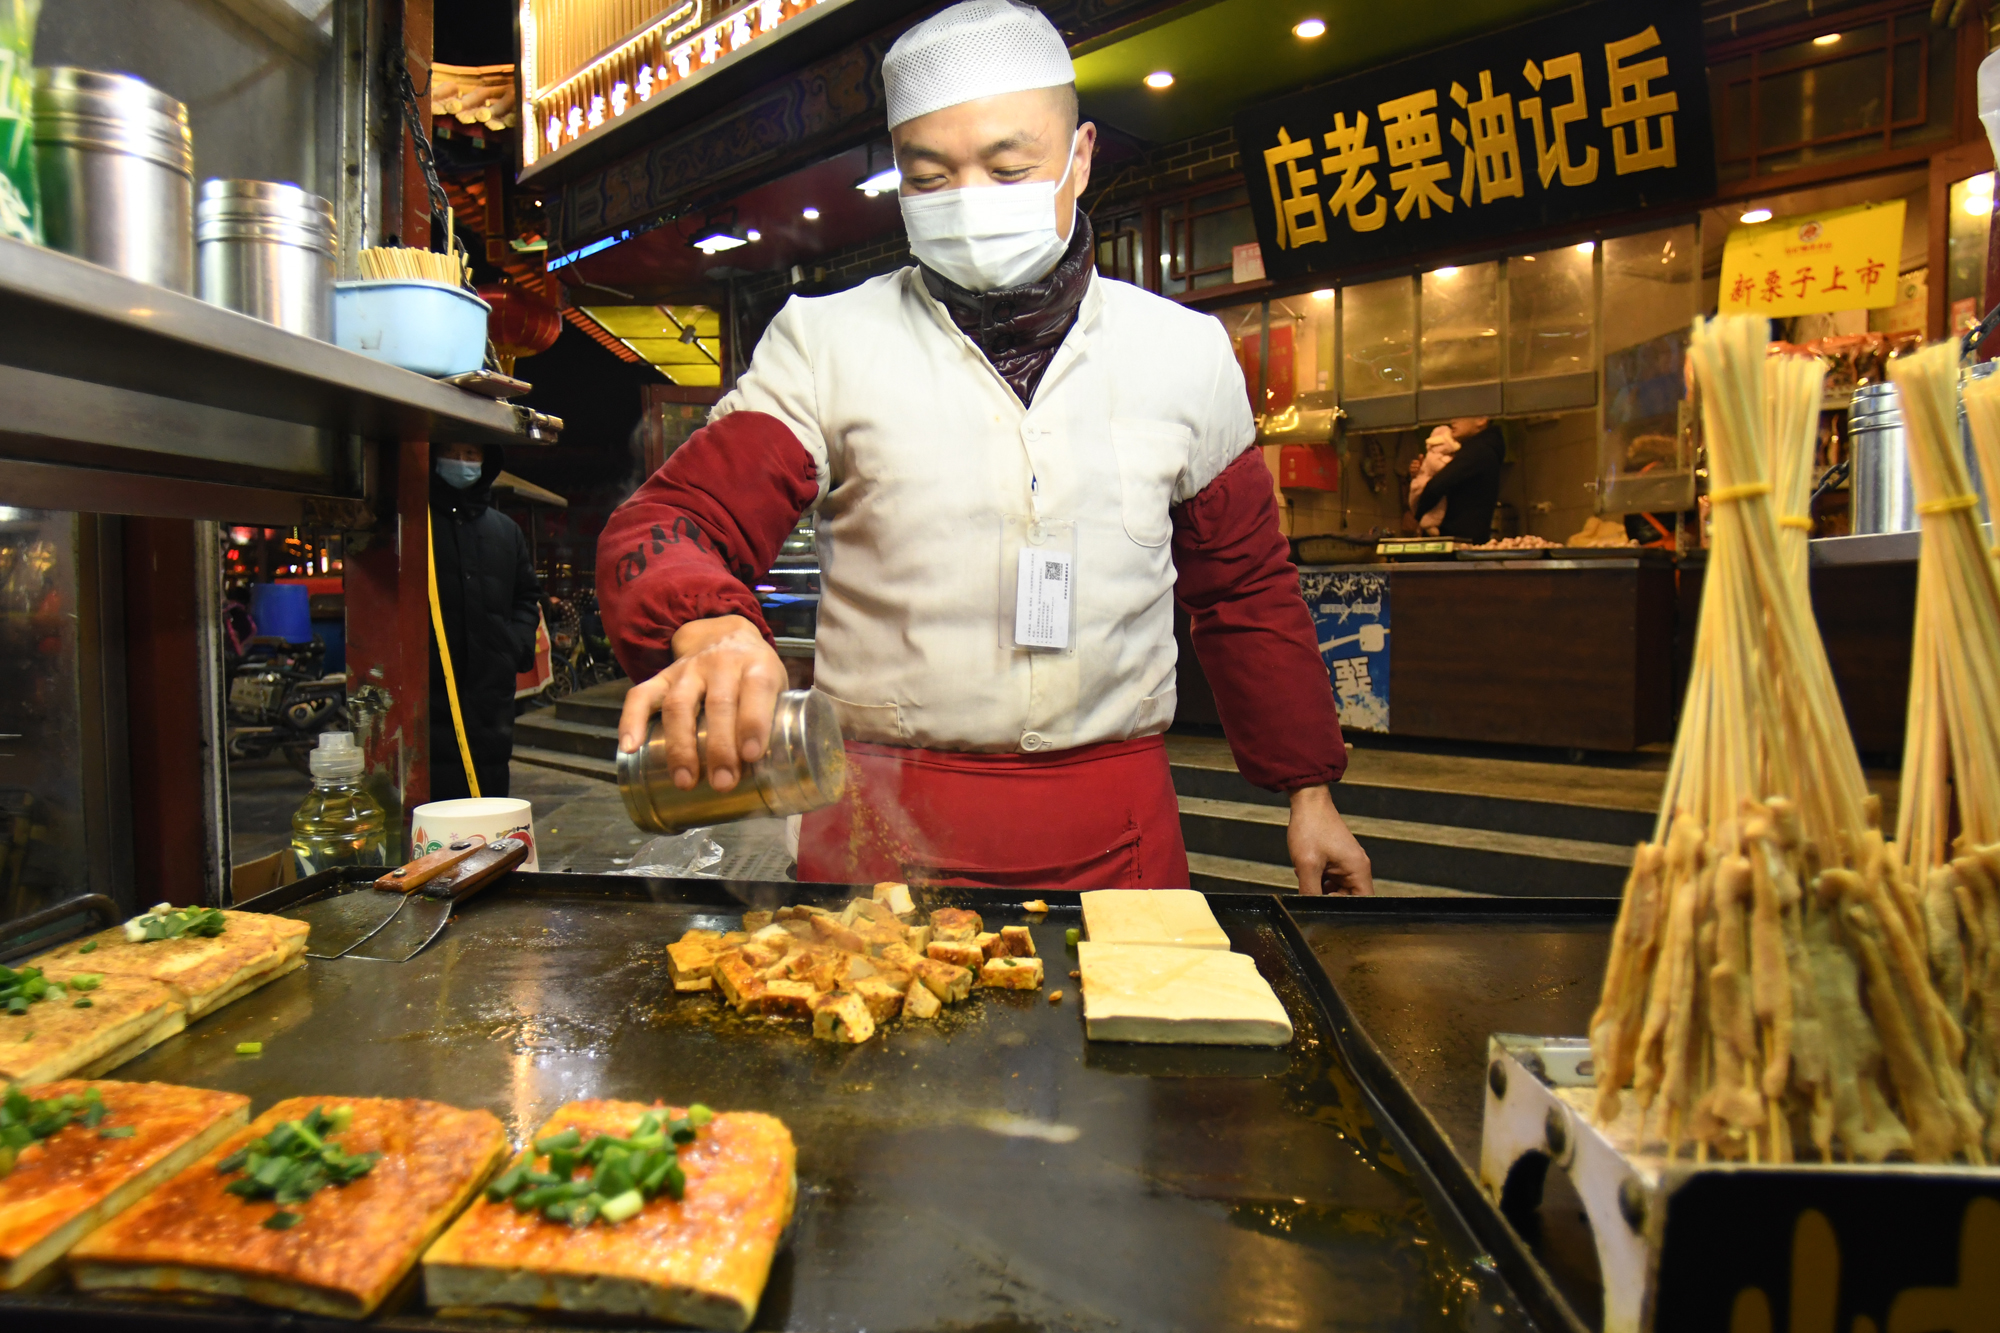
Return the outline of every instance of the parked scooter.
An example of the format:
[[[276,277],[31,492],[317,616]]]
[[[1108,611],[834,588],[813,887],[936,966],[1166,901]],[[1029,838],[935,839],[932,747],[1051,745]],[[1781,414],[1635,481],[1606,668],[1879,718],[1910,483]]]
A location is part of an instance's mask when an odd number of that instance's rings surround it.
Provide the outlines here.
[[[229,756],[233,759],[257,759],[281,751],[290,765],[301,773],[310,773],[309,757],[322,731],[351,731],[344,674],[324,674],[325,645],[316,638],[311,644],[291,644],[267,637],[255,637],[245,642],[242,658],[231,664],[228,696]]]

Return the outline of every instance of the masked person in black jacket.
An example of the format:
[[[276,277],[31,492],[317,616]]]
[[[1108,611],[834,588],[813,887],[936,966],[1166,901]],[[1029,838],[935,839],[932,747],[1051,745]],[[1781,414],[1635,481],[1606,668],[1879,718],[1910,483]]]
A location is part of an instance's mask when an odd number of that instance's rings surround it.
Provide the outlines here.
[[[491,485],[503,468],[499,448],[459,444],[436,447],[430,493],[439,606],[455,677],[466,737],[482,797],[507,795],[517,673],[531,668],[534,659],[540,591],[525,536],[515,521],[491,507]],[[454,730],[442,662],[434,639],[430,654],[430,751],[432,800],[460,798],[471,794]]]

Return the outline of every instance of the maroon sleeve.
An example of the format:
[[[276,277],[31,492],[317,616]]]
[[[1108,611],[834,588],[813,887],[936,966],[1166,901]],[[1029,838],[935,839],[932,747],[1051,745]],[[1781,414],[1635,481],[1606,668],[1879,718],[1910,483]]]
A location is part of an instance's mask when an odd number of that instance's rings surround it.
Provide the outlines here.
[[[1271,475],[1255,447],[1246,450],[1203,490],[1173,511],[1176,600],[1190,617],[1193,647],[1210,684],[1240,773],[1253,784],[1269,790],[1286,791],[1339,780],[1346,766],[1346,754],[1328,672],[1319,654],[1313,625],[1278,525]]]
[[[814,459],[779,418],[746,410],[730,414],[695,432],[609,519],[598,542],[598,593],[604,624],[618,662],[635,682],[647,679],[672,663],[672,634],[691,620],[735,614],[750,620],[771,638],[752,585],[772,564],[785,537],[819,492]]]

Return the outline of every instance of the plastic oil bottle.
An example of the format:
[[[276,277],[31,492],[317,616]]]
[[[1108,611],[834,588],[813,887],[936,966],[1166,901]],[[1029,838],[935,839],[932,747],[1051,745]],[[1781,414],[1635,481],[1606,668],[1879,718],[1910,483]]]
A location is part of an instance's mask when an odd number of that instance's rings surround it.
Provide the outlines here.
[[[292,815],[292,848],[300,877],[339,865],[382,866],[388,864],[385,810],[363,786],[364,757],[350,732],[324,732],[309,759],[314,788]]]

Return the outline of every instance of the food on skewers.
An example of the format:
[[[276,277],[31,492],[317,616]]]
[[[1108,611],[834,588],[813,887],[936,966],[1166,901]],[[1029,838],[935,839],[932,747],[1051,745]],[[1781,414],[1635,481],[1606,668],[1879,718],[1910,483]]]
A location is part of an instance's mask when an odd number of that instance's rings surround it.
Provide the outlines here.
[[[718,1113],[614,1101],[583,1101],[564,1104],[478,1201],[461,1216],[422,1258],[427,1301],[447,1315],[478,1306],[644,1318],[718,1329],[745,1330],[753,1319],[796,1199],[796,1149],[787,1127],[774,1117],[757,1113]]]
[[[1760,1161],[1845,1157],[1876,1161],[1905,1152],[1921,1162],[1983,1157],[1958,1060],[1964,1037],[1931,982],[1921,918],[1867,789],[1804,591],[1803,489],[1824,370],[1809,359],[1766,357],[1766,321],[1729,316],[1698,323],[1691,342],[1710,450],[1714,536],[1691,680],[1655,838],[1637,851],[1591,1031],[1600,1125],[1617,1124],[1629,1089],[1639,1116],[1629,1146]]]
[[[63,945],[30,961],[52,979],[66,979],[80,974],[140,978],[169,985],[185,1005],[190,1021],[226,1004],[303,965],[308,925],[282,916],[212,909],[175,909],[163,904],[121,925]]]
[[[493,1115],[420,1100],[293,1098],[280,1102],[70,1251],[71,1278],[80,1290],[188,1293],[238,1297],[261,1304],[340,1318],[364,1318],[374,1311],[507,1154],[506,1133]]]
[[[2000,709],[2000,571],[1986,545],[1976,501],[1955,430],[1957,363],[1949,344],[1894,363],[1895,378],[1912,425],[1909,463],[1922,533],[1898,841],[1909,876],[1912,933],[1926,952],[1946,1010],[1939,1022],[1961,1028],[1966,1089],[1988,1158],[2000,1157]],[[1990,502],[2000,492],[2000,382],[1974,378],[1964,386],[1964,409]]]
[[[675,992],[716,991],[736,1012],[808,1020],[815,1038],[856,1045],[899,1016],[918,1022],[936,1018],[944,1006],[966,1002],[976,984],[1010,990],[1039,990],[1044,977],[1029,927],[1011,925],[989,933],[976,911],[943,907],[922,923],[905,885],[884,883],[837,911],[814,906],[785,907],[773,913],[747,913],[744,923],[769,918],[759,929],[734,932],[690,930],[666,949]],[[908,901],[911,911],[895,910]]]
[[[0,1290],[15,1290],[36,1278],[87,1234],[110,1220],[247,1122],[249,1099],[241,1095],[153,1083],[63,1081],[25,1088],[9,1087],[0,1110],[0,1156],[12,1169],[0,1175]]]

